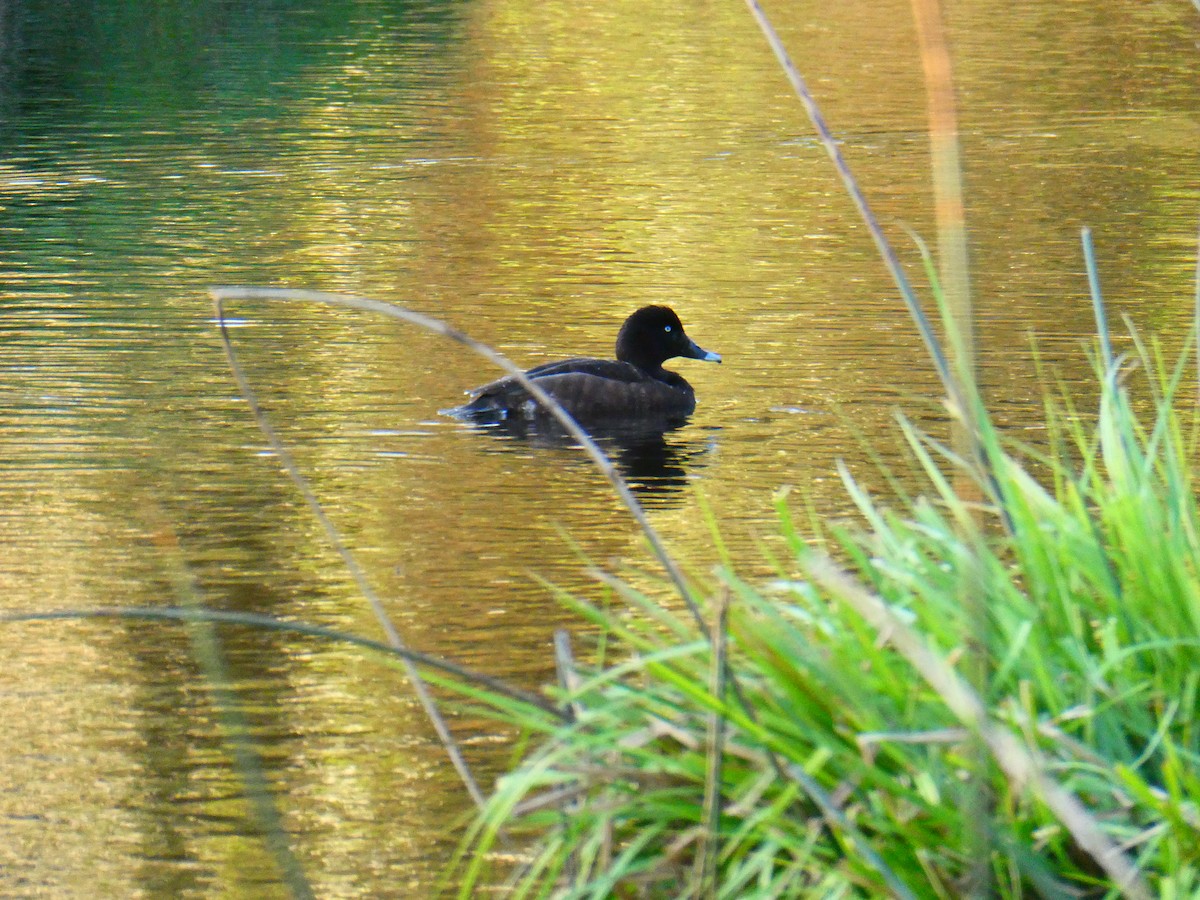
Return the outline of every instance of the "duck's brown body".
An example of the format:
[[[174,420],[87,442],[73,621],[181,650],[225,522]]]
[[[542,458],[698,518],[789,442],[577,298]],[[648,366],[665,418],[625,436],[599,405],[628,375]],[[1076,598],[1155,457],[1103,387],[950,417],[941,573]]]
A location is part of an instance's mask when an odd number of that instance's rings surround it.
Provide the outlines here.
[[[580,357],[540,365],[524,373],[578,420],[615,422],[659,418],[678,419],[692,414],[696,404],[694,389],[683,377],[662,367],[663,361],[678,356],[720,362],[720,356],[703,350],[687,337],[677,316],[668,307],[643,307],[627,319],[619,333],[616,348],[616,360]],[[503,419],[518,417],[533,419],[548,415],[516,377],[509,376],[470,391],[472,401],[449,412],[460,417]]]
[[[649,416],[683,417],[692,414],[696,405],[694,389],[681,375],[664,370],[653,376],[628,363],[590,358],[576,358],[547,365],[547,371],[530,370],[526,375],[576,418],[600,419],[641,418]],[[517,378],[510,376],[472,390],[472,401],[459,409],[475,413],[521,414],[528,418],[543,414],[537,403]]]

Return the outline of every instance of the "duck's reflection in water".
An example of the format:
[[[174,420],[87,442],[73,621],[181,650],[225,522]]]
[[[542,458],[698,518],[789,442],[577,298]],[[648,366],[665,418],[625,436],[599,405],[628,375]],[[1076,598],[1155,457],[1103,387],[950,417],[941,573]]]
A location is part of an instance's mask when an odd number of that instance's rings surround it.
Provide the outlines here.
[[[695,471],[707,464],[707,458],[714,450],[714,432],[685,428],[686,420],[664,419],[630,424],[588,424],[585,429],[612,461],[631,489],[652,505],[673,505],[672,499],[685,489]],[[579,445],[556,420],[539,418],[533,422],[519,417],[507,420],[471,423],[474,429],[488,433],[513,449],[520,447],[578,451]]]

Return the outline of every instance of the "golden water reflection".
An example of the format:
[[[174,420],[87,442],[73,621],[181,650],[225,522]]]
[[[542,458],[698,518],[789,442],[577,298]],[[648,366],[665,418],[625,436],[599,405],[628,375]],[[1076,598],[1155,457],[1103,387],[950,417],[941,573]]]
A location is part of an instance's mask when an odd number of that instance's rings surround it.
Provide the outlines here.
[[[173,19],[169,3],[136,22],[122,3],[64,36],[53,15],[27,16],[0,56],[0,187],[3,320],[0,428],[7,475],[0,489],[0,582],[9,610],[178,604],[177,570],[156,539],[166,521],[205,603],[376,636],[378,629],[319,528],[280,472],[231,384],[203,291],[212,283],[283,284],[368,294],[441,316],[527,365],[568,354],[608,355],[620,320],[642,303],[672,304],[699,343],[725,356],[721,368],[678,361],[700,397],[692,422],[651,442],[610,444],[668,543],[701,575],[717,559],[699,497],[714,509],[729,548],[751,579],[770,573],[760,545],[773,546],[772,491],[791,483],[823,514],[848,513],[837,460],[883,490],[863,441],[887,464],[902,464],[895,409],[940,430],[937,385],[886,278],[774,63],[741,6],[619,2],[515,4],[481,0],[469,4],[291,3],[284,17],[212,5],[207,14]],[[606,484],[575,448],[483,434],[435,414],[495,372],[457,347],[364,315],[315,307],[240,305],[234,339],[267,408],[411,644],[536,687],[550,677],[549,634],[573,621],[536,578],[597,596],[585,559],[657,589],[641,539]],[[1068,382],[1083,379],[1090,317],[1077,241],[1081,223],[1095,228],[1107,292],[1115,308],[1175,341],[1191,315],[1200,70],[1188,8],[1029,4],[997,20],[993,8],[972,2],[953,8],[985,383],[1005,425],[1036,437],[1040,403],[1028,333]],[[266,896],[282,888],[258,839],[185,629],[165,624],[95,621],[5,625],[0,728],[0,893],[15,895]],[[299,855],[322,896],[421,896],[447,858],[468,803],[398,673],[359,651],[292,634],[223,627],[225,650]],[[887,229],[912,264],[901,223],[932,233],[920,72],[906,4],[852,3],[771,8]],[[457,729],[487,772],[503,759],[500,730],[463,718]]]

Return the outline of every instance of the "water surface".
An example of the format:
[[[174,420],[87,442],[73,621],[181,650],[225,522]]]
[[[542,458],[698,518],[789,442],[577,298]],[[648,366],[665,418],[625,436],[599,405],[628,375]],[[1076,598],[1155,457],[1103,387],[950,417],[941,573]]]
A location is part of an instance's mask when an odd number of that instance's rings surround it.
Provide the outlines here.
[[[700,402],[688,426],[618,454],[664,538],[701,574],[716,558],[699,499],[707,500],[747,577],[767,576],[775,489],[790,483],[824,514],[848,513],[837,460],[883,490],[863,440],[887,463],[902,464],[896,409],[939,430],[936,382],[894,291],[767,49],[740,4],[459,2],[63,3],[29,0],[0,10],[0,451],[0,580],[9,610],[177,605],[181,572],[207,604],[379,636],[378,628],[321,531],[267,450],[228,374],[205,292],[213,283],[289,286],[363,293],[442,317],[528,366],[563,355],[607,354],[622,318],[643,303],[672,304],[698,343],[725,356],[721,367],[678,361]],[[551,678],[549,635],[572,620],[536,578],[599,597],[583,558],[653,586],[653,564],[629,518],[577,449],[492,438],[436,414],[496,372],[457,346],[368,315],[311,306],[240,304],[233,337],[270,414],[411,645],[535,686]],[[1112,307],[1175,344],[1191,315],[1200,132],[1200,17],[1185,3],[1067,5],[1030,1],[997,18],[987,4],[957,3],[952,11],[985,384],[1002,420],[1017,433],[1036,436],[1041,411],[1031,341],[1068,382],[1086,381],[1090,318],[1077,229],[1092,226]],[[187,633],[175,625],[91,622],[4,626],[0,706],[0,893],[13,896],[268,896],[283,890],[255,830]],[[421,896],[445,861],[469,804],[399,674],[358,650],[292,635],[225,627],[220,635],[299,856],[321,896]],[[933,237],[920,67],[907,3],[786,4],[770,9],[888,230],[918,274],[901,222]],[[496,729],[465,719],[456,728],[475,759],[495,766]]]

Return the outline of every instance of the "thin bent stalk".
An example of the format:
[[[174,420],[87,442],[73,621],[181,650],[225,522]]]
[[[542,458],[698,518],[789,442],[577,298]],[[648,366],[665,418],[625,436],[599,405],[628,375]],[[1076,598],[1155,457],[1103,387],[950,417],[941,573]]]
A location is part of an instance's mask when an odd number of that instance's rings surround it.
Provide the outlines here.
[[[342,539],[339,531],[327,515],[311,486],[301,473],[290,453],[270,423],[238,361],[229,336],[224,311],[224,300],[260,296],[256,291],[265,289],[234,289],[215,289],[211,292],[226,357],[242,395],[248,404],[260,430],[264,434],[284,469],[303,497],[369,604],[387,639],[388,644],[399,651],[407,648],[366,576]],[[486,799],[437,705],[427,684],[414,664],[404,658],[403,666],[415,693],[459,776],[476,806],[482,809],[486,804]],[[283,291],[284,297],[290,296],[290,292]]]
[[[398,648],[369,638],[316,625],[286,621],[264,615],[187,606],[172,607],[87,608],[32,612],[11,611],[0,613],[0,622],[6,623],[114,618],[182,623],[195,622],[239,625],[312,637],[348,644],[388,655],[406,659],[422,667],[441,672],[462,683],[478,686],[503,697],[522,703],[565,721],[566,714],[546,698],[509,684],[493,676],[471,670],[453,662],[409,648]]]
[[[216,314],[225,336],[223,305],[226,301],[249,300],[298,301],[338,306],[379,313],[441,335],[465,346],[515,377],[543,408],[547,410],[581,447],[612,486],[641,529],[702,633],[707,636],[708,628],[691,589],[632,491],[600,447],[556,401],[525,375],[524,371],[494,349],[438,319],[393,304],[364,297],[309,290],[232,286],[211,288]],[[225,341],[227,357],[233,352],[226,336]]]
[[[746,0],[747,5],[806,111],[820,142],[828,155],[873,239],[883,261],[899,290],[937,371],[953,407],[965,408],[965,399],[951,369],[902,267],[842,154],[838,143],[830,131],[803,78],[789,56],[772,24],[757,0]]]
[[[492,348],[437,319],[392,304],[363,297],[316,291],[235,286],[210,289],[225,355],[244,399],[288,476],[296,486],[370,606],[390,645],[398,650],[407,649],[369,581],[337,530],[257,401],[255,393],[240,366],[228,332],[224,306],[228,300],[263,300],[313,302],[379,313],[418,326],[461,343],[513,375],[583,448],[599,470],[603,473],[638,524],[705,638],[709,637],[708,627],[679,567],[669,553],[633,493],[602,450],[554,399],[528,378],[520,368]],[[482,809],[487,801],[417,668],[405,658],[403,666],[419,700],[474,803]]]

